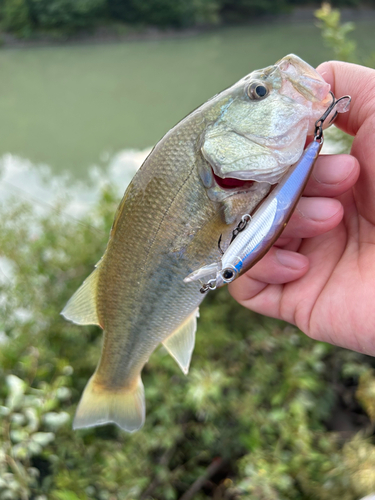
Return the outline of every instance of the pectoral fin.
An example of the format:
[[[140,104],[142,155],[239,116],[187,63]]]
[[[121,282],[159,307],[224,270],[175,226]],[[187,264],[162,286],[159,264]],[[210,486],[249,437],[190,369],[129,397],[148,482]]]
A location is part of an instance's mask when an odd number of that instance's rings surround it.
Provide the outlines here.
[[[199,309],[197,308],[175,332],[162,343],[171,355],[177,362],[184,374],[188,373],[191,358],[195,343],[195,334],[197,326],[197,318],[199,315]]]
[[[96,303],[98,274],[99,268],[94,270],[70,299],[61,313],[65,318],[77,324],[86,325],[93,324],[100,325],[97,313],[97,308]]]

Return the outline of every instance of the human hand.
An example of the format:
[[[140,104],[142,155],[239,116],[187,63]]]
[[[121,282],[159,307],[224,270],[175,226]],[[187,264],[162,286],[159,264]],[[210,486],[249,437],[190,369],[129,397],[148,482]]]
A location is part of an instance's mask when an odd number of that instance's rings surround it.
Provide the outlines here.
[[[339,62],[328,62],[322,64],[318,69],[337,98],[347,94],[353,96],[349,113],[337,115],[336,126],[355,137],[350,155],[328,155],[319,158],[303,197],[282,236],[266,256],[248,272],[230,285],[230,293],[238,302],[252,310],[265,315],[285,320],[295,325],[312,338],[375,356],[375,70],[352,64]]]

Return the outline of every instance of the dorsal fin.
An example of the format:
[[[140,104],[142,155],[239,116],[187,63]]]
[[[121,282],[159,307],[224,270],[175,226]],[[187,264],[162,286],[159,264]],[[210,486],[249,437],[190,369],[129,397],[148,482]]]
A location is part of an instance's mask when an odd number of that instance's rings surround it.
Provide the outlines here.
[[[190,363],[195,343],[195,334],[197,326],[197,317],[199,317],[199,308],[197,308],[184,322],[178,329],[162,343],[171,355],[177,362],[184,374],[188,373]]]
[[[65,318],[75,323],[84,325],[93,324],[100,325],[97,313],[96,299],[97,295],[97,284],[99,273],[99,268],[94,270],[70,299],[61,313]]]

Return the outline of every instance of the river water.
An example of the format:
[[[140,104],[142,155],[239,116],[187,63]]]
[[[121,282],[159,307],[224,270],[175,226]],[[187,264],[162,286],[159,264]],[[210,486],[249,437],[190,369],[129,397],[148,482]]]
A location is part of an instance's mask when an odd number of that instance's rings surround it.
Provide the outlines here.
[[[4,49],[0,51],[0,168],[9,184],[14,183],[40,197],[35,178],[36,166],[38,173],[50,170],[54,176],[68,172],[75,179],[86,181],[105,177],[121,179],[120,186],[122,190],[149,149],[179,120],[210,97],[254,69],[268,65],[292,51],[314,65],[332,56],[323,46],[318,29],[313,23],[297,23],[291,24],[273,23],[213,30],[207,33],[185,38],[103,44],[36,48]],[[360,53],[369,53],[373,48],[374,20],[359,22],[353,36],[357,40]]]

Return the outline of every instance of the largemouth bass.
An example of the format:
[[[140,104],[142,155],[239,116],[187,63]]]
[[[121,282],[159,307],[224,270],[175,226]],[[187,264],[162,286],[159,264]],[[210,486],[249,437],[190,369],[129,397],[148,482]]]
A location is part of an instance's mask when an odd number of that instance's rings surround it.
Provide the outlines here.
[[[313,134],[315,121],[319,119],[330,103],[329,86],[313,68],[295,55],[289,55],[265,69],[254,71],[198,108],[169,131],[154,148],[128,187],[117,211],[106,251],[93,272],[69,301],[62,313],[68,319],[79,324],[98,324],[104,331],[104,340],[100,362],[86,387],[78,407],[73,426],[77,428],[106,424],[112,422],[131,433],[143,425],[145,417],[144,391],[140,375],[143,367],[156,347],[162,343],[187,374],[194,345],[199,303],[204,299],[198,282],[184,283],[184,278],[196,269],[220,260],[218,238],[227,239],[243,214],[253,212],[291,165],[301,157],[307,136]]]

